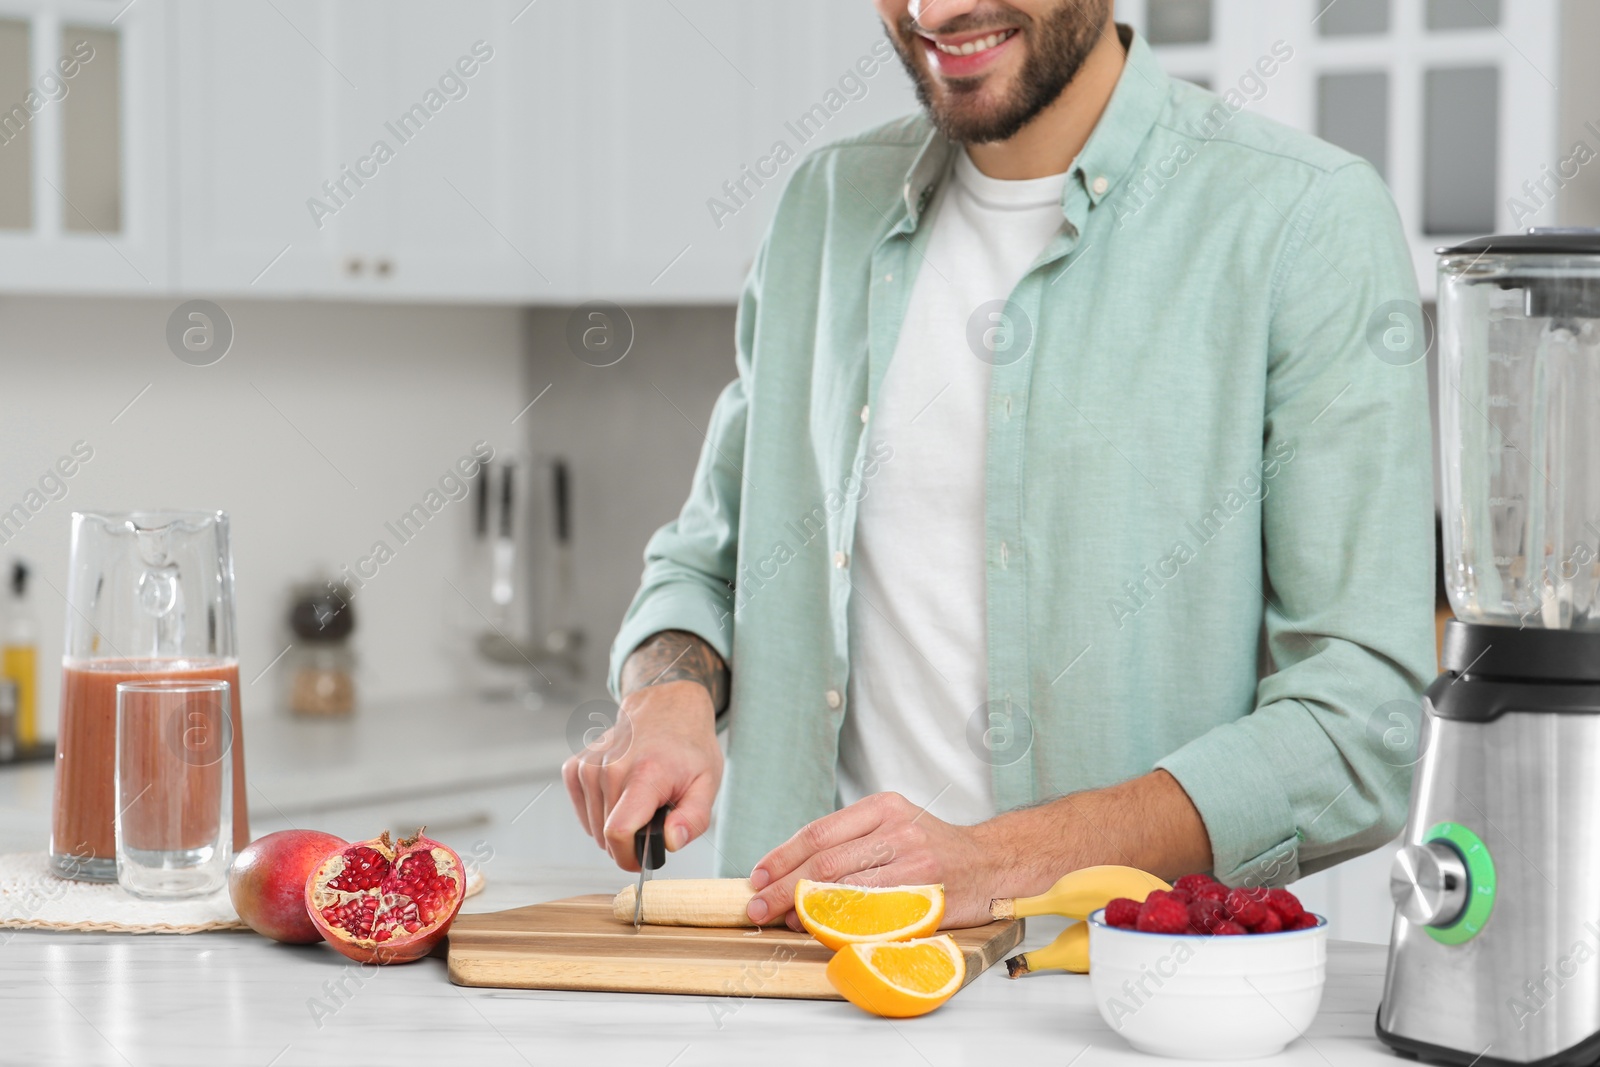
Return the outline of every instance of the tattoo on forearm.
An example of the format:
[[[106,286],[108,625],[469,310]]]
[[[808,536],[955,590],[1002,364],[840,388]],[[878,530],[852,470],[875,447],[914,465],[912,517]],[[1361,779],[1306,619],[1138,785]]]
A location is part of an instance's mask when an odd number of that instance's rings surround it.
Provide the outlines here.
[[[638,689],[676,681],[694,681],[704,686],[710,695],[714,710],[720,714],[727,705],[729,693],[729,669],[719,654],[699,636],[681,631],[662,631],[645,640],[629,656],[624,665],[621,678],[621,691],[624,696]]]

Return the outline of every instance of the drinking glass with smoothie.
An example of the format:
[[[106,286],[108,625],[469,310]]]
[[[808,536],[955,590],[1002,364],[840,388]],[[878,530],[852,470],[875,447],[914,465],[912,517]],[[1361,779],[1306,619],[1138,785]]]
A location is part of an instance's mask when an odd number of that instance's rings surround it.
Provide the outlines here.
[[[217,512],[74,513],[67,593],[68,604],[51,843],[51,865],[60,876],[90,881],[116,882],[114,775],[116,766],[117,686],[126,682],[229,682],[230,751],[233,849],[249,843],[236,640],[233,575],[228,516]]]

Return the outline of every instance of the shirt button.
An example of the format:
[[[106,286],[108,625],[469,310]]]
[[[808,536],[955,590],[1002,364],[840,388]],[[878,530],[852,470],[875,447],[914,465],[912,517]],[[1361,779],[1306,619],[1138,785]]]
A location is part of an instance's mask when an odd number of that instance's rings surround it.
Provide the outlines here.
[[[1104,176],[1099,176],[1094,179],[1092,186],[1093,192],[1097,195],[1103,195],[1109,187],[1109,180]]]
[[[835,566],[840,569],[847,567],[849,560],[848,552],[841,550],[835,552],[833,559]]]
[[[893,282],[894,278],[893,273],[887,273],[885,276],[885,282]]]
[[[825,695],[825,699],[830,709],[838,709],[842,704],[842,695],[835,689],[829,689]]]
[[[869,415],[869,405],[864,405],[860,411],[860,421],[864,424],[868,423]]]

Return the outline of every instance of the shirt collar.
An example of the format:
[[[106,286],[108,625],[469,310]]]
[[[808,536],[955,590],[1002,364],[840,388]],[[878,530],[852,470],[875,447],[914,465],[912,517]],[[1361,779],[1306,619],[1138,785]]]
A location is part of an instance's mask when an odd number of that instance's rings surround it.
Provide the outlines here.
[[[1129,28],[1118,25],[1118,30],[1127,47],[1126,62],[1112,96],[1073,167],[1094,204],[1098,204],[1113,191],[1132,168],[1140,149],[1160,115],[1170,95],[1171,83],[1146,42]]]
[[[1127,50],[1125,65],[1105,109],[1071,170],[1094,204],[1100,204],[1132,168],[1138,152],[1163,109],[1170,93],[1170,79],[1162,70],[1147,43],[1129,27],[1119,24],[1117,30]],[[910,229],[915,228],[940,180],[945,176],[957,147],[935,129],[925,140],[905,177],[902,191]],[[1066,209],[1069,186],[1063,197],[1063,213]]]

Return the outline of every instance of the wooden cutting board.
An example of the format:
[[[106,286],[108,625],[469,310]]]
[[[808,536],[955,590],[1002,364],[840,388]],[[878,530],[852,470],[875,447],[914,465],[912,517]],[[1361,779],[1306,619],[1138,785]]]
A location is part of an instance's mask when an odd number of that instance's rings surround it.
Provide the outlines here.
[[[487,914],[460,915],[448,933],[448,976],[457,985],[514,988],[639,992],[842,1000],[825,978],[825,968],[833,953],[808,935],[781,928],[760,930],[646,925],[638,930],[612,917],[612,896],[593,894]],[[1024,922],[1014,919],[950,933],[965,953],[968,983],[1021,944]]]

